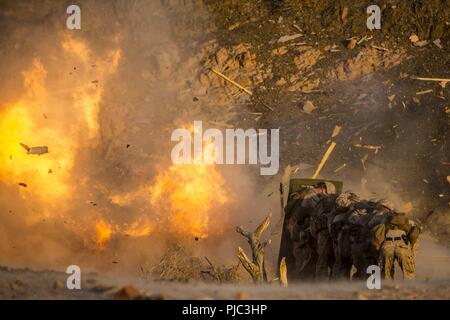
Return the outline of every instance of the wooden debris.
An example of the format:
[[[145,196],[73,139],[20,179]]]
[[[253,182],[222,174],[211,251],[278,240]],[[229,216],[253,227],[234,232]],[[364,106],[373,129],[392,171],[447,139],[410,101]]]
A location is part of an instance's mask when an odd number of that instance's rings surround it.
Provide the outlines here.
[[[264,102],[259,100],[260,103],[266,108],[271,111],[275,110],[274,109],[268,105],[268,104]]]
[[[357,45],[358,45],[365,41],[371,40],[373,37],[374,36],[369,36],[369,37],[366,35],[360,39],[357,43]]]
[[[322,169],[336,145],[335,141],[334,143],[333,141],[328,148],[312,177],[312,179],[316,179]]]
[[[355,147],[368,149],[370,150],[374,150],[375,152],[375,154],[379,152],[378,151],[383,147],[379,146],[363,144],[357,143],[359,144],[354,144]]]
[[[422,41],[418,41],[412,44],[415,46],[418,47],[423,47],[427,45],[428,43],[428,41],[426,40],[420,40]]]
[[[262,283],[263,281],[268,282],[267,273],[265,267],[265,262],[264,251],[266,246],[270,244],[270,240],[268,240],[261,242],[260,238],[265,230],[268,228],[272,214],[270,212],[269,214],[260,225],[256,228],[254,232],[245,231],[242,227],[237,227],[235,230],[246,238],[249,244],[252,251],[252,260],[249,259],[242,248],[238,246],[238,257],[241,263],[246,270],[251,276],[255,283]]]
[[[225,80],[229,82],[238,88],[250,95],[253,95],[253,92],[234,81],[218,71],[214,69],[211,69],[211,71],[219,76]],[[260,100],[258,100],[264,107],[271,111],[275,110],[266,103]]]
[[[45,146],[29,147],[28,145],[21,143],[20,144],[27,152],[27,154],[32,154],[41,155],[49,152],[47,146]]]
[[[450,82],[450,79],[448,78],[437,78],[421,77],[412,77],[412,79],[423,81],[430,81],[443,82],[445,83]]]
[[[368,154],[365,154],[361,160],[360,160],[362,164],[364,171],[366,171],[367,167],[366,169],[365,163],[367,160],[369,156]]]
[[[287,269],[286,263],[286,259],[287,258],[283,257],[280,262],[279,272],[280,274],[280,283],[283,287],[287,287],[288,286]]]
[[[302,34],[300,33],[299,33],[292,35],[288,35],[280,37],[277,41],[278,43],[282,43],[290,41],[298,38],[302,36]]]
[[[372,48],[383,51],[388,52],[389,52],[389,49],[386,48],[373,45],[371,45]]]
[[[425,90],[417,92],[416,91],[416,95],[422,95],[426,94],[431,93],[435,90],[432,89],[427,89],[429,90]]]
[[[293,27],[300,32],[302,32],[301,28],[297,25],[295,24],[293,24]]]
[[[304,102],[302,108],[304,112],[308,114],[312,112],[316,109],[318,108],[312,103],[313,102],[308,100]]]
[[[441,43],[441,40],[440,39],[436,39],[433,41],[433,45],[434,43],[439,49],[443,49],[443,47]]]
[[[345,162],[344,164],[339,167],[333,171],[335,172],[333,173],[336,173],[345,168],[347,165]]]
[[[247,89],[231,79],[226,76],[218,71],[214,70],[216,69],[211,69],[212,73],[213,72],[225,80],[229,82],[240,89],[247,93],[247,94],[251,95],[254,93],[248,89]]]
[[[334,128],[334,129],[332,133],[332,138],[337,137],[335,136],[339,135],[340,132],[342,128],[342,126],[336,125]]]
[[[412,34],[409,38],[409,39],[411,42],[413,44],[419,41],[419,37],[415,34]]]
[[[357,40],[355,38],[351,38],[348,42],[347,44],[347,48],[350,49],[350,50],[355,48],[357,44]]]
[[[240,25],[239,21],[238,23],[233,24],[228,27],[228,30],[231,31],[239,27]]]

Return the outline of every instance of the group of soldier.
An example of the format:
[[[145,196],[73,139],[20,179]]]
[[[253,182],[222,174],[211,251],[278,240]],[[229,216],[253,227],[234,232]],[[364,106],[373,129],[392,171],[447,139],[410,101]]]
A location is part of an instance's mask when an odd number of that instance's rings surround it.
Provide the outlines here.
[[[297,279],[367,279],[367,268],[372,265],[378,265],[385,279],[392,279],[394,275],[394,263],[397,262],[402,271],[404,279],[414,279],[415,271],[415,255],[420,229],[418,225],[404,213],[397,212],[381,201],[372,201],[360,199],[357,195],[351,192],[343,192],[339,194],[328,194],[327,185],[322,181],[313,186],[306,187],[291,195],[285,210],[289,234],[293,247],[293,254],[295,261],[295,274]]]

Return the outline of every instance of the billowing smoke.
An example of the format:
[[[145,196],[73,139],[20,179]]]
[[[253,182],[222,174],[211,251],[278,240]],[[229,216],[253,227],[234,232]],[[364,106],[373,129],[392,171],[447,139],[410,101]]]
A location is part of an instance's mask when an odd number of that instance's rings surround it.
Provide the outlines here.
[[[2,2],[1,26],[6,32],[2,32],[1,71],[9,76],[2,79],[0,109],[0,238],[1,264],[41,267],[65,267],[71,263],[97,269],[137,271],[139,265],[159,258],[166,244],[176,239],[207,255],[225,260],[234,257],[237,237],[233,226],[244,223],[254,226],[268,210],[258,199],[267,195],[250,192],[255,182],[250,177],[255,169],[245,167],[173,166],[170,159],[171,131],[179,127],[189,127],[194,120],[219,121],[230,118],[226,111],[208,116],[196,102],[191,86],[195,81],[204,52],[197,53],[190,41],[179,41],[171,24],[170,5],[154,1],[82,1],[80,5],[82,14],[81,30],[69,30],[65,28],[67,1],[15,2]],[[48,147],[48,153],[34,154],[30,150],[35,147]]]

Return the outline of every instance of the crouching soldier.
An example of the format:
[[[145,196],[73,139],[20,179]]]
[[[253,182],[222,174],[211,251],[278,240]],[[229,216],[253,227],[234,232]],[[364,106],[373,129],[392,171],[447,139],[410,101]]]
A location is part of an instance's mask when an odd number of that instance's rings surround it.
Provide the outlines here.
[[[379,248],[380,254],[381,266],[385,279],[390,280],[393,275],[395,261],[397,261],[403,273],[403,278],[406,280],[414,279],[415,273],[415,264],[413,250],[414,244],[417,242],[420,230],[415,224],[413,224],[404,214],[398,213],[390,216],[386,223],[378,225],[374,227],[374,233],[373,244],[375,248]]]
[[[350,279],[353,261],[352,261],[350,235],[351,226],[348,220],[349,217],[355,208],[356,203],[361,200],[356,194],[349,192],[342,192],[336,199],[336,207],[335,212],[330,215],[330,219],[331,223],[328,224],[329,230],[332,240],[335,259],[332,272],[332,279]]]
[[[311,216],[310,227],[312,237],[316,240],[316,251],[317,255],[316,270],[316,279],[324,279],[328,280],[330,278],[332,269],[334,264],[334,255],[332,239],[328,229],[328,218],[335,208],[336,195],[329,195],[322,198],[316,207],[315,207],[313,215]]]
[[[327,191],[325,183],[319,182],[317,185],[304,188],[298,198],[292,206],[290,210],[291,215],[288,226],[293,244],[293,254],[295,258],[296,268],[296,273],[299,279],[303,279],[314,278],[317,258],[316,251],[316,243],[311,234],[310,222],[314,209],[319,202],[321,198],[327,194]]]

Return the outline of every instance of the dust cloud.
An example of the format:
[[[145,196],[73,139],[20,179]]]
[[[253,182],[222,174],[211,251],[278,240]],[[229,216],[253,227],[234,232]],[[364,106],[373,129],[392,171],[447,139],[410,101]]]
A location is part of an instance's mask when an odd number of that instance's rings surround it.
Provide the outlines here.
[[[170,134],[176,127],[188,127],[196,120],[226,122],[231,117],[227,112],[207,116],[195,101],[191,86],[204,53],[197,51],[188,36],[182,41],[174,35],[169,12],[170,4],[157,1],[81,1],[82,29],[72,31],[65,28],[67,1],[3,1],[1,5],[2,46],[0,68],[6,76],[1,80],[0,101],[1,164],[0,175],[0,264],[41,268],[64,268],[72,263],[95,270],[136,273],[139,266],[159,259],[168,243],[181,240],[195,252],[223,262],[235,261],[235,252],[239,238],[233,230],[237,224],[255,225],[271,209],[263,195],[253,193],[256,168],[203,166],[195,167],[175,167],[170,162],[171,141]],[[48,146],[49,154],[29,155],[20,143],[32,146]]]

